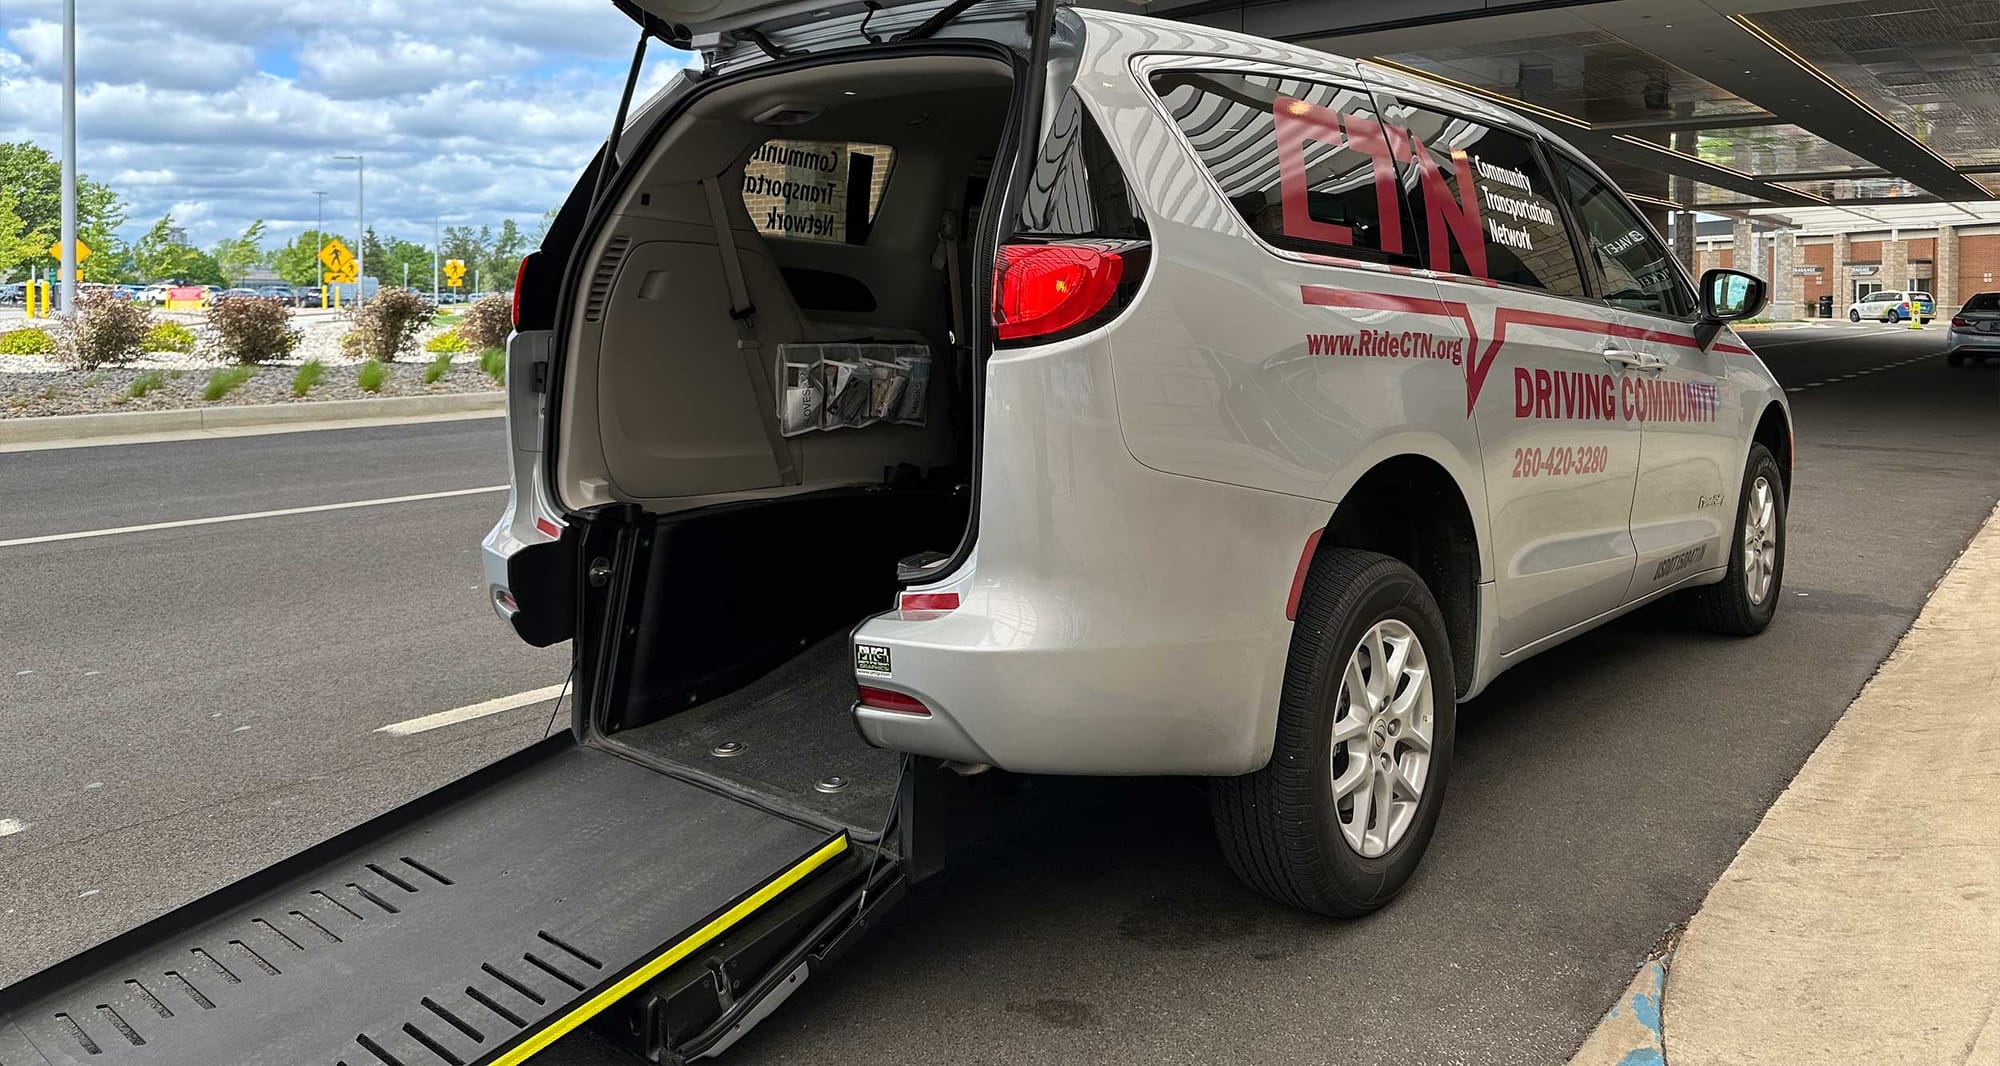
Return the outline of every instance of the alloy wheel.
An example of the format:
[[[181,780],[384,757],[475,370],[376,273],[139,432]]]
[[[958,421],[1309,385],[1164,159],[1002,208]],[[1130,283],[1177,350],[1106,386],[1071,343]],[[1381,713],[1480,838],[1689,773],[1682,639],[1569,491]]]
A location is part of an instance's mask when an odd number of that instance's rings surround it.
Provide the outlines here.
[[[1770,594],[1776,575],[1776,559],[1779,533],[1777,519],[1775,495],[1767,478],[1759,475],[1754,482],[1744,510],[1742,529],[1744,576],[1746,591],[1752,604],[1761,606]]]
[[[1386,618],[1368,629],[1350,655],[1337,693],[1330,768],[1333,796],[1343,837],[1358,855],[1377,858],[1397,845],[1414,822],[1430,767],[1434,721],[1431,673],[1422,643],[1407,623]]]

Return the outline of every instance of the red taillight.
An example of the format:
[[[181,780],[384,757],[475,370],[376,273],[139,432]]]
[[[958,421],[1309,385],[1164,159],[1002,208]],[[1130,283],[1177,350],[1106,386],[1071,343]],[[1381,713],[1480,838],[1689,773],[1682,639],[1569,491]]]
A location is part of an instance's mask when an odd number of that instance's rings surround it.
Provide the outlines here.
[[[1125,264],[1118,253],[1077,244],[1028,244],[1003,246],[996,261],[993,314],[998,337],[1004,340],[1052,334],[1082,322],[1104,309],[1116,294]]]
[[[522,292],[523,284],[530,260],[538,253],[532,253],[522,258],[517,268],[517,274],[512,292],[511,313],[511,324],[516,328],[520,326]]]
[[[903,611],[931,611],[946,612],[954,610],[961,604],[958,592],[945,592],[943,593],[903,593],[899,600],[899,609]]]
[[[1951,320],[1952,327],[1965,327],[1970,325],[1969,320],[1962,316],[1954,316]]]
[[[900,692],[860,685],[858,704],[871,709],[928,717],[931,712],[927,706],[915,697]]]

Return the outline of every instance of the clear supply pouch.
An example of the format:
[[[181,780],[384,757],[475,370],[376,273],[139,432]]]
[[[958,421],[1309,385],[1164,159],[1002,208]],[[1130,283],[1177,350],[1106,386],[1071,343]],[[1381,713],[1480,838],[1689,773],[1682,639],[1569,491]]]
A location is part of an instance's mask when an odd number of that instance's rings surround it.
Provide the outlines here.
[[[819,359],[819,345],[786,344],[778,346],[778,417],[782,436],[795,436],[820,429],[824,393],[816,369]]]
[[[863,361],[869,376],[870,391],[867,418],[869,423],[897,419],[904,389],[908,380],[908,368],[898,361],[869,358]]]
[[[926,423],[928,384],[932,362],[929,350],[921,345],[901,346],[903,352],[896,360],[905,370],[905,381],[898,399],[895,420],[900,423],[922,425]]]
[[[844,354],[857,353],[854,345],[827,345],[826,350],[830,355],[819,363],[819,375],[826,397],[820,428],[827,430],[859,426],[866,422],[870,380],[858,358],[843,359],[830,357],[837,349]]]

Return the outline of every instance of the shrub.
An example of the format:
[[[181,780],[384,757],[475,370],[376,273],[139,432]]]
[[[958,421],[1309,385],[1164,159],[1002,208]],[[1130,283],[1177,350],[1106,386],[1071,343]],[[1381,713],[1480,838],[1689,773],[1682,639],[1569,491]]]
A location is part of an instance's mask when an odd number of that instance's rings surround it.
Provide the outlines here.
[[[202,393],[202,399],[212,402],[220,400],[246,383],[256,373],[252,367],[239,365],[216,370],[211,373]],[[250,299],[246,298],[234,298],[224,303]]]
[[[504,346],[512,326],[512,297],[495,295],[484,298],[468,307],[456,331],[473,347],[480,349]]]
[[[197,338],[193,332],[182,324],[172,321],[159,321],[148,330],[142,345],[146,351],[166,351],[189,354],[195,350]]]
[[[217,301],[208,312],[211,334],[208,354],[220,360],[241,364],[258,364],[286,357],[296,348],[302,334],[291,326],[290,308],[287,302],[276,297],[234,296]]]
[[[503,349],[497,348],[488,348],[480,352],[480,368],[498,383],[504,384],[506,371],[506,355]]]
[[[379,391],[389,378],[388,368],[380,361],[371,358],[362,364],[357,374],[357,384],[365,392],[374,393]]]
[[[155,370],[141,374],[128,386],[127,395],[132,398],[142,398],[152,391],[163,388],[168,378],[159,371]]]
[[[398,355],[415,347],[418,334],[426,327],[435,309],[430,300],[414,290],[403,288],[385,288],[351,314],[353,344],[349,352],[382,362],[393,362]]]
[[[423,373],[423,382],[427,385],[434,384],[450,372],[452,361],[452,353],[444,352],[438,355],[427,364]]]
[[[449,354],[465,352],[470,349],[465,339],[457,330],[448,330],[431,338],[425,345],[425,351],[432,353],[442,353]]]
[[[105,376],[101,373],[93,373],[85,377],[81,383],[83,388],[94,388],[102,383]]]
[[[60,320],[56,329],[57,358],[76,368],[90,369],[132,361],[142,354],[142,346],[152,323],[147,311],[114,290],[98,290],[79,294],[75,312]]]
[[[326,366],[319,360],[313,357],[300,365],[292,381],[291,392],[296,397],[304,397],[324,376]]]
[[[55,354],[57,350],[56,342],[47,331],[38,328],[24,327],[0,333],[0,355],[30,356]]]

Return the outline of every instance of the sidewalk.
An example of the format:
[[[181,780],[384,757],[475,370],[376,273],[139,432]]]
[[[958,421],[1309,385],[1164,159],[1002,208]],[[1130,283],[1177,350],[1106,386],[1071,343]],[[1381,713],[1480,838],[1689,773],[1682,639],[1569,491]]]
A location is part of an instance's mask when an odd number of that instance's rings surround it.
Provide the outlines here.
[[[1994,620],[2000,618],[2000,518],[1992,518],[1939,586],[1912,629],[1766,815],[1689,924],[1666,966],[1663,1003],[1645,975],[1574,1062],[1660,1062],[1656,1051],[1603,1054],[1613,1033],[1635,1032],[1634,1015],[1663,1032],[1666,1066],[2000,1064],[2000,652],[1995,649]]]

